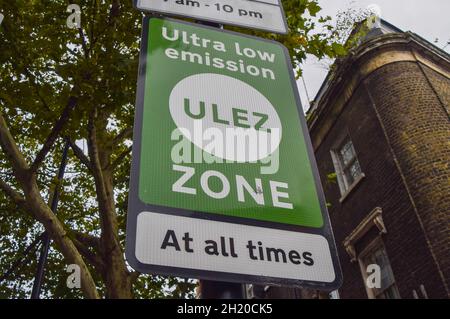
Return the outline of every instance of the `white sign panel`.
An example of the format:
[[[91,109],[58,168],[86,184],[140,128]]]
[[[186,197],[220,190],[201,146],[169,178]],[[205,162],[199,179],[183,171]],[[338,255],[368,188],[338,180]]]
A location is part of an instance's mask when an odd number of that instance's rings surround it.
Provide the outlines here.
[[[198,219],[148,212],[142,212],[138,217],[136,237],[136,258],[142,263],[163,266],[179,267],[210,271],[234,273],[296,280],[319,281],[331,283],[335,280],[335,273],[328,243],[324,236],[283,230]]]
[[[136,0],[135,3],[136,8],[143,11],[149,11],[178,16],[188,17],[218,23],[258,29],[276,33],[284,34],[288,33],[284,12],[279,0],[261,0],[257,1],[243,0]]]

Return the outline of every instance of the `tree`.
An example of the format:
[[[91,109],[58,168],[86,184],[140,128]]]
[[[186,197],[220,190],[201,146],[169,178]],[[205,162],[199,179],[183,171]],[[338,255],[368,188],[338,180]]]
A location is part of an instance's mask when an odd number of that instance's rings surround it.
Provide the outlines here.
[[[81,7],[81,26],[75,29],[66,27],[67,7],[72,1],[54,0],[20,0],[12,1],[0,0],[0,9],[5,17],[0,27],[0,147],[0,243],[2,251],[0,258],[0,269],[5,272],[12,263],[24,255],[24,249],[45,231],[50,235],[52,242],[43,294],[49,297],[121,298],[179,297],[192,296],[193,281],[176,278],[142,275],[129,268],[123,254],[127,195],[141,22],[142,14],[133,9],[130,0],[90,0],[76,1]],[[303,61],[308,53],[321,57],[335,56],[343,49],[328,36],[329,19],[317,16],[320,8],[315,0],[287,0],[283,2],[291,33],[283,36],[238,29],[241,31],[271,38],[283,43],[289,48],[295,68]],[[27,297],[36,264],[34,254],[39,249],[37,244],[30,250],[32,258],[21,262],[22,267],[16,270],[0,283],[0,297]],[[82,293],[67,288],[65,266],[73,263],[80,267]],[[71,147],[66,177],[61,182],[55,178],[66,139]],[[60,204],[55,215],[50,208],[51,196],[56,188],[61,189]]]
[[[354,28],[361,23],[375,17],[375,13],[368,9],[363,9],[356,7],[354,2],[352,2],[350,7],[339,11],[334,19],[334,26],[329,29],[329,33],[328,35],[334,49],[337,54],[333,56],[330,55],[321,59],[320,64],[325,70],[330,70],[335,61],[335,57],[341,58],[347,55],[347,53],[359,45],[359,41],[366,35],[369,30],[367,24],[363,24],[361,28]]]

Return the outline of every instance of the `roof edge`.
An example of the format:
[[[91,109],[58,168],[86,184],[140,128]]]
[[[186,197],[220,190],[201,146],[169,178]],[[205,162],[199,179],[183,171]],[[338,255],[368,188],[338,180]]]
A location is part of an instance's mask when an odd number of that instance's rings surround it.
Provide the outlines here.
[[[434,45],[428,41],[416,34],[411,32],[403,32],[399,33],[390,33],[379,35],[365,41],[360,45],[349,52],[348,56],[336,60],[332,66],[307,112],[308,124],[311,128],[314,124],[315,120],[323,106],[319,107],[321,103],[334,88],[342,77],[353,63],[376,50],[385,47],[395,45],[407,45],[412,42],[418,46],[431,52],[445,63],[450,65],[450,54]],[[389,24],[389,25],[399,30],[399,29]]]

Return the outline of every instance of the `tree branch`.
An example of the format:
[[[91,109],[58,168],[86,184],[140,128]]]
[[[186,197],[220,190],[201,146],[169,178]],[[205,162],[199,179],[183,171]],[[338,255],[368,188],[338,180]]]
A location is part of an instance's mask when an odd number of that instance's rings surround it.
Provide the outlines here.
[[[89,57],[89,52],[90,52],[87,46],[86,38],[82,28],[78,28],[79,34],[82,41],[82,46],[84,53],[85,59],[88,59]]]
[[[129,146],[125,151],[118,155],[118,156],[111,165],[111,169],[113,169],[119,165],[123,160],[131,151],[132,150],[132,146]]]
[[[141,274],[141,272],[135,271],[130,274],[130,279],[133,284],[138,278]]]
[[[124,140],[132,137],[133,132],[133,128],[132,127],[128,127],[123,130],[110,142],[110,146],[114,147]]]
[[[120,4],[119,0],[113,0],[112,3],[110,11],[109,19],[109,23],[115,22],[116,18],[120,15]]]
[[[8,128],[5,120],[0,111],[0,145],[3,150],[7,156],[16,174],[23,175],[27,172],[29,168],[28,164],[20,151],[17,146]]]
[[[28,264],[31,259],[35,256],[35,252],[39,247],[41,241],[44,237],[44,233],[43,233],[37,237],[23,252],[19,257],[12,265],[0,278],[0,282],[1,282],[6,279],[12,274],[13,274],[15,270],[20,271],[20,269],[24,266],[22,265]]]
[[[17,63],[14,61],[22,61],[21,66],[25,72],[28,78],[29,83],[33,86],[39,99],[47,111],[51,111],[48,105],[45,100],[40,93],[40,88],[37,83],[36,80],[36,76],[30,71],[28,66],[31,65],[22,55],[19,49],[14,44],[17,42],[13,40],[10,42],[14,51],[15,55],[15,58],[10,62],[13,66],[17,71],[17,72],[21,73],[21,69],[19,68]],[[7,35],[8,33],[9,35],[9,29],[7,25],[8,24],[3,24],[3,28],[5,29]]]
[[[98,192],[102,197],[106,197],[106,192],[104,189],[103,181],[104,182],[101,165],[99,157],[98,147],[97,140],[95,125],[95,120],[97,116],[97,111],[95,108],[89,116],[88,129],[88,149],[90,160],[91,165],[95,181],[98,181],[100,192]]]
[[[90,48],[92,49],[96,43],[97,43],[99,38],[104,35],[104,34],[111,26],[114,27],[114,23],[116,19],[120,14],[120,4],[118,0],[114,0],[112,4],[111,9],[109,13],[108,22],[103,29],[99,32],[97,32],[97,36],[94,38],[92,38],[92,42]]]
[[[52,131],[50,133],[41,149],[36,156],[34,161],[31,166],[30,170],[33,174],[36,171],[52,147],[59,134],[62,130],[64,126],[69,119],[71,111],[74,109],[77,103],[77,97],[71,95],[60,117],[53,127]]]
[[[73,234],[77,240],[86,245],[95,249],[97,249],[100,247],[99,242],[100,244],[100,239],[97,237],[84,233],[83,233],[76,231],[72,231]]]
[[[104,264],[101,258],[93,252],[85,245],[81,242],[76,239],[72,239],[75,246],[83,257],[91,264],[101,273],[104,269]]]
[[[12,199],[14,203],[20,207],[25,208],[26,208],[26,201],[24,197],[5,182],[2,180],[0,180],[0,188],[8,197]]]
[[[88,145],[90,159],[96,188],[97,198],[99,206],[99,212],[101,223],[102,235],[102,239],[104,239],[104,243],[109,247],[113,247],[116,242],[117,226],[115,221],[115,217],[113,214],[115,210],[113,201],[114,199],[109,197],[105,182],[105,178],[100,160],[95,122],[97,117],[97,109],[95,108],[89,117],[88,128]]]
[[[93,169],[91,163],[89,159],[79,147],[73,142],[69,138],[69,142],[70,146],[74,152],[75,156],[88,168],[91,173],[93,172]]]

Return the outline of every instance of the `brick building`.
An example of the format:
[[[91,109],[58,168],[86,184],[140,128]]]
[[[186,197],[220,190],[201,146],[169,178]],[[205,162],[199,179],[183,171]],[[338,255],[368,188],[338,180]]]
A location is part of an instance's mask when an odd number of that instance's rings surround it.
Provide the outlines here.
[[[343,299],[354,298],[448,298],[450,285],[450,56],[414,33],[402,31],[384,21],[380,21],[370,29],[361,42],[347,57],[336,61],[324,82],[308,112],[308,124],[335,237],[344,278],[343,284],[336,295]],[[254,298],[326,298],[328,294],[308,290],[256,286],[246,288]],[[376,264],[381,276],[381,288],[371,288],[365,285]],[[360,29],[356,28],[353,34],[359,34]]]
[[[340,298],[449,298],[450,291],[450,56],[414,33],[404,32],[382,21],[372,28],[360,45],[345,59],[337,61],[328,75],[308,113],[308,124],[326,198],[330,205],[329,210],[343,272],[344,283],[339,291]],[[366,268],[372,264],[379,264],[381,273],[381,288],[369,288],[365,283],[372,270]]]

